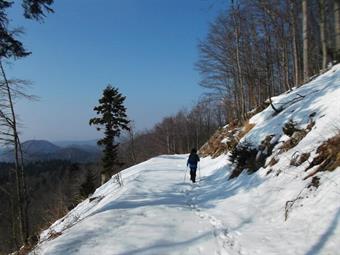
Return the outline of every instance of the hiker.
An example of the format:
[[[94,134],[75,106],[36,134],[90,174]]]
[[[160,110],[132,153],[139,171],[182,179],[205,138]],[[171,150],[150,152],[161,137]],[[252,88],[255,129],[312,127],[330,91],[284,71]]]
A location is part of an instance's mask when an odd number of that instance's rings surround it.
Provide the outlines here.
[[[191,167],[190,168],[190,174],[191,178],[190,178],[193,183],[197,182],[196,181],[196,175],[197,165],[200,160],[199,156],[197,155],[197,151],[194,147],[191,151],[191,152],[187,161],[187,166]]]

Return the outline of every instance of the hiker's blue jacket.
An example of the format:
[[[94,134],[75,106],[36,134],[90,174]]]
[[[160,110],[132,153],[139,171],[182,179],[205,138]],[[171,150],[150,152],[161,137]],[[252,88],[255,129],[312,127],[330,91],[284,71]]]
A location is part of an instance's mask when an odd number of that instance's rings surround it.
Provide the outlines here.
[[[197,167],[197,165],[200,160],[199,156],[195,153],[191,153],[189,156],[188,160],[187,161],[187,166],[188,166],[192,169],[196,169]]]

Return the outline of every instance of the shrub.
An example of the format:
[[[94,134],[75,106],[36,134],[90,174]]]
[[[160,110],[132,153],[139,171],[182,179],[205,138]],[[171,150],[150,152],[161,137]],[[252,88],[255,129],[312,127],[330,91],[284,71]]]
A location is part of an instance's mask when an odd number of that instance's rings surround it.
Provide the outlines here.
[[[283,143],[281,147],[280,146],[280,151],[282,152],[286,152],[291,149],[298,145],[298,144],[307,134],[308,133],[307,130],[302,130],[298,131],[295,131],[292,135],[290,139]]]
[[[290,138],[294,133],[295,132],[299,131],[301,130],[297,127],[297,123],[294,121],[290,119],[287,123],[285,123],[282,129],[284,134],[288,135]]]
[[[306,161],[307,161],[310,156],[310,153],[304,153],[302,154],[297,156],[293,156],[290,162],[290,165],[298,167],[299,166]]]
[[[231,179],[240,175],[244,169],[248,169],[248,173],[252,173],[258,170],[258,165],[256,159],[257,153],[258,155],[258,150],[249,142],[248,141],[244,141],[244,142],[238,144],[231,152],[230,156],[230,160],[235,166],[235,167],[229,179]]]

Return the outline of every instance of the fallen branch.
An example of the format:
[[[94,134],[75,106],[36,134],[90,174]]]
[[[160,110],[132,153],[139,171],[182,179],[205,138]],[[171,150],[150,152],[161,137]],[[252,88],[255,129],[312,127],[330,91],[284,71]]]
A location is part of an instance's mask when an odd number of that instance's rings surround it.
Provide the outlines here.
[[[303,192],[306,187],[304,187],[299,193],[295,199],[286,201],[285,208],[285,221],[287,221],[288,217],[289,209],[291,209],[297,200],[304,199],[302,198],[304,197],[300,196],[302,192]]]

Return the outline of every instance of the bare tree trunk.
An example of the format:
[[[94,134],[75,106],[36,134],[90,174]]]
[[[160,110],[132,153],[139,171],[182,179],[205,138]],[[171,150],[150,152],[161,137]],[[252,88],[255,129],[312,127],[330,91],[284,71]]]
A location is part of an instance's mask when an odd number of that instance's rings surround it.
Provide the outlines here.
[[[170,146],[170,136],[168,132],[166,136],[167,150],[167,154],[170,154],[170,149],[171,151]]]
[[[22,179],[23,174],[23,166],[21,165],[19,144],[20,142],[17,130],[16,115],[15,117],[14,106],[12,97],[12,93],[10,89],[9,83],[7,79],[5,71],[3,67],[1,59],[0,60],[0,67],[6,89],[7,96],[11,117],[11,119],[7,119],[8,124],[12,132],[11,136],[13,137],[13,141],[15,157],[15,172],[16,188],[16,192],[18,207],[18,230],[20,238],[20,242],[23,243],[27,241],[28,234],[27,232],[25,220],[26,219],[24,207],[24,199],[25,197],[23,187],[23,183],[24,179]]]
[[[325,30],[325,1],[323,0],[319,0],[320,18],[320,34],[322,53],[322,69],[325,69],[327,64],[327,48]]]
[[[290,10],[291,28],[292,46],[293,56],[294,74],[294,85],[297,86],[300,82],[299,68],[298,59],[297,45],[296,30],[296,20],[294,12],[295,5],[295,1],[293,0],[291,0],[290,3]]]
[[[302,14],[303,34],[303,76],[304,82],[307,82],[309,78],[309,65],[308,50],[309,52],[308,46],[309,42],[308,41],[308,15],[307,0],[302,0]]]
[[[285,90],[291,90],[291,87],[289,81],[289,75],[288,58],[288,50],[287,45],[285,40],[283,43],[284,44],[283,51],[283,62],[284,74],[284,78]]]
[[[232,0],[233,10],[233,15],[234,31],[236,38],[236,52],[237,72],[237,90],[239,91],[240,109],[237,110],[240,111],[241,121],[243,121],[245,116],[245,104],[243,82],[242,72],[240,56],[240,18],[238,14],[238,22],[236,19],[236,11],[234,8],[234,1]]]
[[[131,124],[130,129],[128,132],[129,132],[130,140],[130,145],[131,155],[133,163],[134,164],[136,164],[137,160],[136,160],[135,143],[135,138],[134,131],[132,126]]]
[[[18,239],[17,232],[18,226],[17,228],[18,223],[17,225],[16,213],[17,209],[15,205],[15,202],[16,200],[12,195],[10,199],[11,201],[11,220],[12,222],[11,227],[13,241],[15,245],[16,250],[19,250],[21,245],[21,244]]]
[[[335,60],[338,62],[340,62],[340,0],[334,0],[334,17],[335,39]]]
[[[200,128],[196,127],[196,133],[195,131],[196,134],[196,138],[195,140],[196,146],[194,147],[198,148],[199,144],[199,130],[198,129]]]
[[[23,201],[23,212],[25,227],[25,240],[27,241],[29,237],[29,205],[30,201],[28,195],[27,187],[25,178],[24,165],[24,156],[21,143],[19,136],[17,136],[17,141],[20,158],[21,162],[20,163],[20,167],[21,175],[20,175],[22,187]]]

